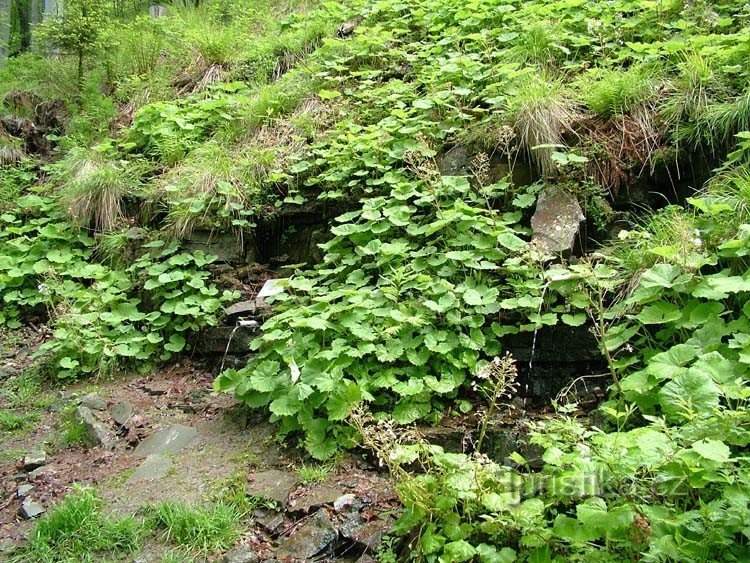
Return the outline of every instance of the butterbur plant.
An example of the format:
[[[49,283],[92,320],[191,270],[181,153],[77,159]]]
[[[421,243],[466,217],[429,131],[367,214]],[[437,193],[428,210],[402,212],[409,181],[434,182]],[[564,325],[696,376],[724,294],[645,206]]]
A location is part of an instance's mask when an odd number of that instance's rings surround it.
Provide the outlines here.
[[[492,422],[494,413],[502,404],[503,400],[512,399],[517,387],[516,379],[518,374],[514,359],[510,353],[506,353],[502,358],[498,357],[493,358],[490,362],[478,369],[475,379],[471,386],[473,391],[483,396],[487,403],[487,410],[480,415],[479,434],[475,450],[481,452],[488,425]]]

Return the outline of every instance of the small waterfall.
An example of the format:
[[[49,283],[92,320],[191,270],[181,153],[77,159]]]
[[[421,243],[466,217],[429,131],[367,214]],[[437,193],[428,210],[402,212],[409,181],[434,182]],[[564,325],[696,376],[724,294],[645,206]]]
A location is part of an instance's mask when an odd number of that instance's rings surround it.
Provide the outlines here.
[[[534,357],[537,341],[538,332],[541,325],[539,319],[541,316],[542,309],[544,304],[544,298],[550,283],[551,282],[547,281],[544,286],[542,292],[541,299],[537,314],[538,317],[533,336],[532,343],[531,353],[528,366],[529,372],[531,373],[533,366]],[[525,392],[529,393],[528,392],[528,384],[527,382]]]
[[[230,334],[224,354],[222,360],[219,372],[221,374],[224,370],[225,361],[227,356],[233,339],[235,334],[241,328],[247,328],[254,332],[259,326],[258,321],[250,319],[252,320],[239,320],[233,329]]]

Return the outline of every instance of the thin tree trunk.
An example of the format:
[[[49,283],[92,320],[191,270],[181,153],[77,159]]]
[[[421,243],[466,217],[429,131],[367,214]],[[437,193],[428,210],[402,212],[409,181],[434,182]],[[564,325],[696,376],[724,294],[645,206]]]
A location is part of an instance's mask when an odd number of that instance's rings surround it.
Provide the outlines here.
[[[0,66],[4,65],[8,55],[9,49],[11,22],[11,12],[12,0],[0,0]]]

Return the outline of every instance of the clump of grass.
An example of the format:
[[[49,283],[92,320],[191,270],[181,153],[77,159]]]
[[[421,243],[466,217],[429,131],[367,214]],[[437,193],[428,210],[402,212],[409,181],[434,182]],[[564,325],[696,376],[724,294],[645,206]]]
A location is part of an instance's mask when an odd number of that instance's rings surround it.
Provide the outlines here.
[[[575,105],[567,95],[560,83],[534,79],[526,79],[508,101],[508,115],[520,142],[544,175],[551,175],[555,168],[551,157],[556,147],[564,146],[564,134],[572,131],[572,125],[577,115]]]
[[[656,83],[654,73],[643,67],[634,67],[626,70],[596,70],[584,76],[579,83],[579,88],[582,92],[586,105],[601,117],[608,118],[614,115],[627,113],[654,97],[656,89]]]
[[[193,553],[209,553],[229,549],[236,541],[240,535],[239,523],[244,515],[233,505],[219,502],[207,506],[191,507],[182,503],[170,502],[165,502],[149,508],[150,518],[150,523],[157,529],[162,531],[164,539]]]
[[[26,430],[40,420],[40,414],[36,412],[30,412],[20,413],[7,409],[2,409],[0,412],[0,432],[22,432]]]
[[[61,163],[63,181],[60,194],[62,202],[74,219],[85,226],[90,226],[99,232],[109,232],[121,224],[124,216],[124,197],[138,189],[140,182],[136,165],[123,163],[96,156],[92,157],[90,151],[74,150]]]
[[[254,185],[254,178],[243,169],[243,162],[237,162],[237,157],[224,146],[215,142],[208,142],[196,149],[184,163],[170,171],[153,195],[158,199],[162,199],[168,208],[167,222],[170,233],[177,239],[189,238],[195,228],[203,223],[212,228],[218,226],[231,228],[233,221],[240,218],[247,202],[246,191]]]
[[[509,54],[511,59],[524,65],[534,64],[543,67],[548,67],[554,64],[556,55],[561,52],[558,45],[558,41],[554,29],[551,24],[544,22],[535,22],[528,26],[516,43],[510,50]]]
[[[136,551],[139,547],[139,536],[142,529],[133,517],[119,519],[107,518],[101,514],[102,502],[92,490],[76,486],[73,492],[64,499],[58,506],[37,522],[28,537],[28,542],[11,560],[21,562],[37,561],[42,562],[75,562],[102,561],[107,556],[122,556]]]
[[[43,390],[39,377],[26,373],[7,380],[0,391],[0,397],[4,397],[3,398],[10,408],[27,410],[36,409],[45,409],[51,405],[54,401],[53,395]]]
[[[301,483],[305,485],[321,483],[327,480],[334,471],[334,464],[308,464],[302,463],[296,470],[297,475]]]
[[[65,446],[84,446],[88,443],[89,437],[88,431],[86,427],[75,414],[75,407],[69,407],[61,415],[62,441]]]

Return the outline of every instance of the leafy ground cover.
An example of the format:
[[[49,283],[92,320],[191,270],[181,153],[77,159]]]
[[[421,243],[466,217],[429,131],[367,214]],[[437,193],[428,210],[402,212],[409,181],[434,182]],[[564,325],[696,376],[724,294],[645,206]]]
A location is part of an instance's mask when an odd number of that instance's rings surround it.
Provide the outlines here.
[[[236,296],[220,288],[209,267],[214,258],[179,247],[198,229],[249,236],[261,218],[319,202],[344,208],[329,230],[321,261],[289,277],[244,367],[220,373],[215,385],[253,407],[265,409],[284,435],[321,460],[363,441],[378,451],[399,484],[405,511],[385,560],[468,561],[556,560],[739,561],[748,559],[747,427],[749,182],[748,9],[741,2],[648,2],[383,0],[320,5],[205,2],[198,7],[172,6],[170,19],[116,18],[102,12],[86,48],[61,41],[62,30],[49,26],[41,36],[62,50],[57,58],[33,52],[14,57],[0,72],[4,109],[17,118],[40,119],[24,100],[53,100],[64,109],[44,139],[54,148],[43,152],[5,123],[0,131],[0,241],[0,322],[13,329],[37,316],[51,325],[54,336],[42,349],[46,371],[61,379],[147,368],[187,349],[191,336],[218,322],[222,305]],[[606,361],[613,388],[595,426],[568,407],[535,428],[531,441],[544,451],[540,464],[516,454],[513,466],[501,466],[481,454],[448,454],[415,438],[413,445],[378,435],[384,425],[438,420],[451,407],[470,411],[481,398],[499,409],[515,375],[503,358],[503,336],[559,324],[591,327]],[[547,255],[531,243],[530,218],[539,194],[553,186],[573,195],[584,207],[593,238],[575,259]],[[179,508],[166,505],[156,512],[162,526],[178,531]],[[502,364],[509,376],[489,388],[484,375]],[[0,421],[9,431],[29,424],[11,412]],[[418,476],[409,470],[418,460],[426,471]]]

